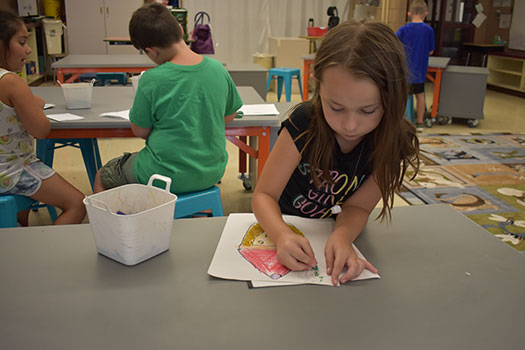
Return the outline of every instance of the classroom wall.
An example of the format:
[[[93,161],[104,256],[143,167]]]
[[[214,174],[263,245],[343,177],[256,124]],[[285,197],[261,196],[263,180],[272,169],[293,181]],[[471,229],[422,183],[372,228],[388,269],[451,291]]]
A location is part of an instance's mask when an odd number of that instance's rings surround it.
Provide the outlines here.
[[[0,9],[5,10],[11,10],[15,13],[18,13],[18,9],[17,0],[1,0],[0,3]]]
[[[495,35],[499,35],[508,45],[510,28],[499,28],[500,16],[506,14],[511,14],[513,9],[513,4],[509,7],[493,7],[494,0],[481,0],[479,1],[483,6],[484,10],[483,12],[487,17],[483,24],[478,28],[476,28],[475,33],[474,42],[479,44],[486,43],[492,43],[493,39]]]

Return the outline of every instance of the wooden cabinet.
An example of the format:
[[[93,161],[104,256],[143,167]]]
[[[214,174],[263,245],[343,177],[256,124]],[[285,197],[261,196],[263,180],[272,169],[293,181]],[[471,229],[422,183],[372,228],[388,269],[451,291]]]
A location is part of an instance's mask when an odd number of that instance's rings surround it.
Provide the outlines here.
[[[68,50],[70,54],[112,54],[139,53],[132,45],[110,45],[102,40],[107,37],[125,37],[129,36],[128,29],[128,24],[133,12],[138,8],[144,4],[144,0],[65,0],[65,7],[66,13]]]
[[[522,92],[525,92],[525,58],[503,56],[499,55],[488,55],[488,67],[489,71],[488,84],[504,88]]]

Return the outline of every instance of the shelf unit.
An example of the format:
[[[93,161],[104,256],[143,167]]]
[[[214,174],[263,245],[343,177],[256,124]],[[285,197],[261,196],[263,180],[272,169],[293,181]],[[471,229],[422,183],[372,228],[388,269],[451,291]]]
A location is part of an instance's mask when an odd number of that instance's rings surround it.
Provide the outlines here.
[[[41,73],[39,61],[38,57],[37,40],[36,28],[31,26],[28,30],[28,37],[27,44],[31,47],[32,51],[28,57],[26,61],[26,65],[24,71],[25,78],[28,84],[30,84],[36,81],[42,77]]]
[[[488,55],[488,64],[487,66],[489,70],[488,84],[525,93],[525,58],[519,58],[496,55]]]

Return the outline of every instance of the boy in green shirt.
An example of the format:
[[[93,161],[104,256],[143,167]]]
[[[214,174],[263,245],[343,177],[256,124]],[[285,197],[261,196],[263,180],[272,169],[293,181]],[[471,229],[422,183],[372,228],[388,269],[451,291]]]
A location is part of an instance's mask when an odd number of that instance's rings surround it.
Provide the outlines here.
[[[233,119],[237,110],[243,105],[231,77],[219,61],[193,53],[182,39],[182,29],[176,19],[163,4],[150,3],[135,11],[129,25],[130,38],[135,47],[142,50],[158,66],[147,71],[142,75],[130,113],[131,129],[136,136],[146,140],[144,148],[138,153],[127,153],[108,162],[97,174],[94,188],[96,192],[130,183],[147,183],[151,175],[160,174],[172,178],[171,193],[183,193],[206,189],[217,183],[223,176],[228,156],[226,151],[225,124]]]

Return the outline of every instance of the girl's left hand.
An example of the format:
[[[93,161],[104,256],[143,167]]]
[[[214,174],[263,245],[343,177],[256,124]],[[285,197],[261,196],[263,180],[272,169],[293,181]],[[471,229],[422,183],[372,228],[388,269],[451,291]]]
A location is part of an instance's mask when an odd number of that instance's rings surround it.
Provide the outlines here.
[[[331,280],[333,285],[336,286],[340,283],[343,284],[357,277],[365,268],[374,273],[379,272],[371,263],[358,257],[348,239],[339,235],[332,234],[327,241],[325,248],[325,257],[327,269],[327,274],[332,276]],[[347,269],[346,273],[339,279],[339,276],[346,265]]]

